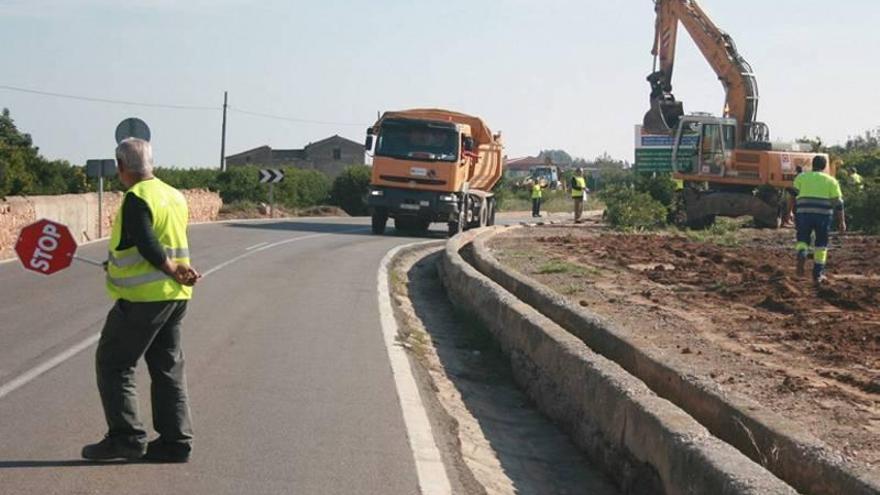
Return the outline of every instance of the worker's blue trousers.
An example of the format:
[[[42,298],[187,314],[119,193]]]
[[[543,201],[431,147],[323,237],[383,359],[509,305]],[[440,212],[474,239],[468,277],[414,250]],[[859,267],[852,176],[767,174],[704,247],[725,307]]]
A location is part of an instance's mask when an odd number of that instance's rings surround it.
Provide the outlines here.
[[[815,213],[796,213],[797,246],[796,247],[799,257],[806,257],[808,249],[813,240],[813,236],[815,233],[815,242],[813,274],[814,279],[818,279],[825,271],[825,266],[827,262],[827,256],[829,237],[829,232],[831,224],[831,215]]]

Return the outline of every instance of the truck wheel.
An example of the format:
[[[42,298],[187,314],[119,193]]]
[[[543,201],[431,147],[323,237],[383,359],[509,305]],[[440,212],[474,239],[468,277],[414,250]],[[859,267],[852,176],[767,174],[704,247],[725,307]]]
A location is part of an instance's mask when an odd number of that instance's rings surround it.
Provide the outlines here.
[[[384,234],[388,217],[386,212],[376,211],[372,215],[371,230],[373,234],[380,235]]]
[[[484,227],[488,225],[489,213],[489,208],[487,199],[482,199],[480,203],[480,208],[478,218],[479,216],[479,227]]]

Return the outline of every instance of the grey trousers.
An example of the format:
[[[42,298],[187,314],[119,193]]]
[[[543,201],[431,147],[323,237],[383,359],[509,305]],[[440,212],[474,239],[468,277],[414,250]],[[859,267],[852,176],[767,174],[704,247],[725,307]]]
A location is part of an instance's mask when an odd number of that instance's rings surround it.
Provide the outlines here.
[[[181,346],[180,326],[187,309],[187,301],[171,301],[140,303],[118,300],[108,314],[96,352],[96,367],[97,381],[110,437],[118,437],[132,442],[145,443],[147,434],[139,418],[135,379],[135,368],[142,355],[145,359],[151,378],[151,394],[153,425],[163,442],[189,445],[193,441],[184,370],[184,356]]]
[[[579,221],[581,218],[583,213],[584,201],[582,198],[573,198],[574,208],[574,217],[575,221]]]

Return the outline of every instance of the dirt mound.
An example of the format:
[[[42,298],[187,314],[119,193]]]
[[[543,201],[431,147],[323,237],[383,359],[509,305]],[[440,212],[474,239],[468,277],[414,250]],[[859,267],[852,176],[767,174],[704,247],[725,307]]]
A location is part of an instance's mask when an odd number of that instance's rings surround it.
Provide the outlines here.
[[[880,238],[850,234],[833,236],[828,266],[829,284],[816,287],[808,276],[796,276],[793,230],[740,230],[733,245],[698,241],[679,234],[620,234],[597,228],[574,229],[561,227],[518,231],[500,237],[492,244],[501,261],[535,278],[578,304],[613,320],[644,340],[645,345],[688,357],[688,363],[722,387],[751,398],[795,420],[846,455],[874,466],[880,466],[880,262]],[[539,273],[533,260],[553,261],[569,268],[563,273]]]

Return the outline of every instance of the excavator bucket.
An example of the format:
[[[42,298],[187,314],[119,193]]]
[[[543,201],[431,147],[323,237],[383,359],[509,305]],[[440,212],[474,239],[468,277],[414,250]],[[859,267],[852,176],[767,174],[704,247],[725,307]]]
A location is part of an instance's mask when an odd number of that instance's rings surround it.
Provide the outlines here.
[[[684,114],[682,102],[674,100],[651,99],[651,108],[645,115],[643,121],[643,127],[646,131],[654,133],[666,133],[675,129],[678,125],[680,119]]]

